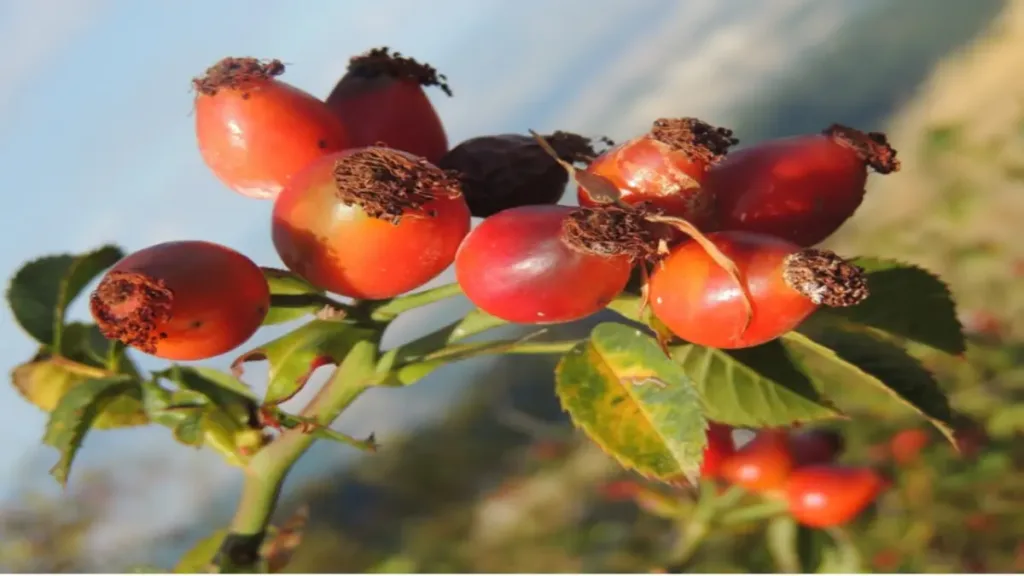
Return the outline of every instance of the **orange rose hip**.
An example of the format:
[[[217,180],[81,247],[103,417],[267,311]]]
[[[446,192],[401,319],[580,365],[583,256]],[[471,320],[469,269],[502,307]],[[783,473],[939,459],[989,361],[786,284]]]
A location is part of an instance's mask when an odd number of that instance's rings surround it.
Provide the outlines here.
[[[270,297],[268,286],[260,268],[243,254],[221,245],[203,241],[178,241],[154,245],[125,257],[107,272],[90,298],[90,311],[103,335],[156,357],[172,360],[199,360],[226,353],[248,340],[260,326],[269,309]]]
[[[204,161],[222,182],[237,193],[259,199],[272,199],[278,195],[290,177],[318,157],[350,146],[350,139],[343,123],[322,101],[302,90],[277,79],[284,71],[284,65],[279,60],[263,61],[252,58],[225,58],[207,70],[203,76],[192,81],[195,92],[195,129],[200,152]]]

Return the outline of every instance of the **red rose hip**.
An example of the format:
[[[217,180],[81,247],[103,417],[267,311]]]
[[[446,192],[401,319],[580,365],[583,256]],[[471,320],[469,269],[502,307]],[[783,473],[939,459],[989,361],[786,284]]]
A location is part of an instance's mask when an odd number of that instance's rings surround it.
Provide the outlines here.
[[[686,219],[703,231],[713,224],[714,200],[701,185],[708,168],[719,161],[737,141],[729,130],[712,126],[694,118],[658,119],[649,133],[614,147],[600,156],[586,168],[588,172],[604,177],[619,189],[622,201],[628,204],[645,202],[664,211],[666,215]],[[603,203],[603,199],[595,198],[581,186],[578,190],[578,199],[581,206],[592,206]]]
[[[733,152],[708,171],[705,186],[715,198],[717,218],[720,229],[749,231],[772,235],[803,246],[810,246],[825,240],[853,215],[863,201],[869,166],[881,175],[898,171],[900,164],[893,149],[882,133],[866,133],[836,124],[819,134],[776,139]]]
[[[263,62],[253,58],[225,58],[206,71],[205,75],[192,81],[195,91],[195,129],[200,152],[206,164],[222,182],[237,193],[253,198],[272,199],[282,190],[290,177],[323,154],[350,147],[350,140],[343,124],[322,101],[307,93],[275,78],[284,71],[284,65],[278,60]]]
[[[424,86],[439,86],[449,97],[452,93],[444,77],[432,67],[403,56],[384,47],[371,50],[365,54],[351,58],[346,74],[341,78],[326,100],[327,105],[342,119],[350,134],[353,147],[385,146],[418,155],[435,164],[448,150],[447,136],[439,116],[423,90]]]
[[[786,484],[786,497],[790,513],[793,518],[805,526],[823,528],[847,524],[863,511],[884,489],[888,482],[873,469],[827,465],[817,465],[799,468],[791,474]]]
[[[754,438],[739,448],[722,462],[720,468],[720,477],[728,482],[738,485],[752,492],[765,492],[779,490],[783,487],[794,465],[793,457],[789,448],[787,431],[780,429],[765,429],[758,432]]]
[[[418,288],[438,275],[452,263],[459,245],[470,229],[470,214],[456,179],[420,157],[388,148],[370,147],[339,152],[320,158],[296,176],[274,203],[272,237],[275,248],[285,266],[317,287],[349,297],[374,300],[390,298]]]
[[[602,309],[623,291],[629,278],[632,262],[630,255],[591,241],[589,234],[595,231],[586,229],[588,218],[598,220],[605,212],[561,206],[539,205],[513,208],[498,213],[486,219],[467,236],[455,259],[456,276],[466,296],[483,311],[509,322],[532,324],[558,323],[581,319]]]
[[[715,478],[719,476],[723,462],[732,456],[735,452],[735,445],[732,433],[733,430],[731,426],[715,422],[710,422],[707,432],[708,444],[704,451],[700,474],[704,478]]]
[[[107,338],[118,340],[147,354],[170,360],[199,360],[226,353],[248,340],[260,326],[269,309],[269,289],[261,269],[244,255],[221,245],[199,241],[179,241],[154,245],[127,256],[112,267],[103,277],[90,299],[90,311],[100,330]]]
[[[649,286],[650,304],[655,315],[678,337],[698,345],[723,349],[750,347],[770,341],[795,328],[821,305],[835,307],[856,305],[869,295],[862,270],[828,251],[801,247],[787,241],[764,235],[744,232],[716,232],[707,235],[707,239],[737,266],[752,309],[750,317],[744,301],[744,293],[729,274],[696,242],[686,242],[676,247],[654,267]]]

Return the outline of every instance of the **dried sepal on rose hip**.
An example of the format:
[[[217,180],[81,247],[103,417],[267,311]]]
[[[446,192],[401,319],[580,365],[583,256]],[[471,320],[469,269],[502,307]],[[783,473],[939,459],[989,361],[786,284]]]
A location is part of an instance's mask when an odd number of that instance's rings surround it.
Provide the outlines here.
[[[472,137],[453,148],[437,163],[440,167],[458,172],[466,199],[473,216],[484,218],[508,208],[529,205],[556,204],[562,198],[570,176],[551,155],[546,152],[537,139],[529,135],[512,134]],[[567,132],[558,131],[543,137],[560,160],[573,164],[589,164],[597,155],[593,142],[589,138]]]
[[[531,130],[531,134],[548,155],[553,158],[588,195],[592,199],[601,199],[593,207],[615,206],[631,213],[643,214],[645,233],[652,233],[658,244],[658,251],[666,247],[670,241],[674,242],[681,238],[689,237],[704,250],[709,258],[729,276],[740,291],[740,301],[745,308],[746,320],[743,330],[753,319],[753,305],[745,285],[742,281],[738,266],[711,242],[700,229],[686,218],[669,214],[653,202],[634,197],[631,203],[625,200],[626,191],[604,176],[588,169],[578,170],[570,163],[560,158],[552,145],[543,137]],[[641,271],[646,283],[647,269],[641,265]],[[656,121],[655,126],[659,126],[662,121]],[[645,286],[644,290],[645,296],[648,292]],[[646,306],[646,297],[642,305]]]
[[[202,158],[218,179],[237,193],[253,198],[272,199],[279,193],[289,178],[319,156],[352,146],[343,123],[322,101],[300,89],[278,79],[286,67],[278,60],[265,61],[252,58],[224,58],[208,69],[204,75],[193,80],[196,136]]]
[[[369,147],[343,151],[322,157],[295,176],[273,205],[272,241],[285,267],[320,288],[357,299],[387,299],[418,288],[438,275],[452,263],[459,245],[470,229],[470,214],[457,179],[424,159],[406,152],[382,147]]]
[[[604,177],[620,190],[622,201],[631,204],[646,202],[670,216],[686,219],[702,230],[709,229],[714,225],[714,197],[701,186],[709,167],[719,162],[738,141],[728,129],[714,126],[695,118],[663,118],[655,121],[649,132],[612,148],[601,155],[586,168],[588,172]],[[591,206],[604,203],[604,198],[596,197],[584,185],[578,189],[578,199],[581,206]]]
[[[435,164],[448,150],[448,139],[442,122],[423,88],[431,86],[439,87],[448,96],[452,95],[445,76],[429,65],[417,61],[382,46],[351,58],[346,72],[326,99],[327,105],[342,119],[350,134],[353,147],[384,145],[420,156]]]
[[[863,201],[869,168],[882,175],[899,171],[900,163],[884,133],[864,132],[835,123],[821,133],[770,140],[732,153],[708,172],[705,187],[715,195],[717,218],[721,229],[750,231],[773,235],[803,246],[810,246],[825,240],[853,215]]]
[[[260,268],[247,257],[227,247],[204,241],[179,241],[158,244],[130,254],[113,266],[103,277],[90,298],[90,311],[102,334],[150,355],[171,360],[200,360],[226,353],[248,340],[260,326],[270,307],[269,288]]]
[[[602,310],[624,290],[635,261],[651,256],[657,247],[641,213],[616,207],[581,208],[553,205],[534,205],[507,209],[486,219],[468,235],[460,248],[455,261],[456,277],[463,291],[470,301],[485,312],[509,322],[528,324],[545,324],[567,322],[583,318]]]
[[[657,318],[679,337],[695,344],[716,348],[730,349],[754,346],[770,341],[795,328],[820,306],[837,307],[852,306],[864,300],[869,294],[863,270],[827,250],[801,247],[788,241],[761,234],[731,231],[710,233],[707,237],[739,270],[745,290],[737,291],[734,278],[713,262],[706,250],[695,242],[686,242],[676,247],[654,267],[649,286],[650,305]],[[748,316],[742,292],[747,294],[753,307],[753,317]]]

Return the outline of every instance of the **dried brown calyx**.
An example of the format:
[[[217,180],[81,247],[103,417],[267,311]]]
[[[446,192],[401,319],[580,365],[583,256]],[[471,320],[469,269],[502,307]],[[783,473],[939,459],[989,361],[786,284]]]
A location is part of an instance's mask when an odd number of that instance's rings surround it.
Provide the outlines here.
[[[647,219],[645,211],[640,208],[629,208],[611,205],[591,208],[580,208],[571,212],[563,223],[562,236],[569,246],[582,252],[605,256],[627,255],[634,261],[650,260],[656,257],[659,245],[658,239]]]
[[[461,185],[455,173],[441,169],[424,159],[399,151],[382,147],[370,147],[355,151],[337,160],[334,166],[333,176],[339,198],[346,203],[360,207],[367,215],[396,224],[411,211],[420,216],[433,214],[421,212],[425,205],[440,196],[457,197],[461,194]]]
[[[446,76],[440,73],[433,67],[429,65],[404,56],[398,52],[391,52],[388,46],[372,49],[365,53],[351,58],[348,67],[348,75],[364,78],[376,78],[381,76],[414,81],[423,87],[438,86],[447,96],[452,96],[452,91],[448,85]]]
[[[832,138],[839,144],[855,150],[863,161],[875,171],[881,174],[887,174],[898,171],[901,166],[900,162],[897,158],[897,152],[889,143],[885,134],[880,132],[865,132],[839,124],[832,124],[821,133]]]
[[[159,341],[168,336],[159,329],[172,318],[173,292],[165,286],[164,281],[136,272],[111,271],[102,280],[90,297],[90,309],[102,334],[109,339],[114,339],[146,353],[154,353]]]
[[[438,163],[440,168],[456,171],[462,184],[462,190],[473,216],[484,217],[516,206],[556,204],[562,196],[570,176],[558,162],[589,163],[598,153],[591,139],[572,133],[559,131],[544,137],[560,160],[547,153],[532,136],[517,134],[505,134],[472,138],[452,148]]]
[[[194,78],[192,82],[193,89],[204,95],[212,96],[222,89],[237,89],[255,81],[263,81],[272,79],[282,74],[285,70],[284,64],[279,60],[261,60],[249,57],[229,57],[221,60],[206,70],[203,76]]]
[[[682,118],[662,118],[655,121],[649,133],[649,137],[687,155],[691,160],[700,161],[710,165],[716,163],[727,154],[731,147],[739,143],[738,139],[734,137],[732,130],[711,125],[696,118],[686,117]]]
[[[783,264],[783,277],[786,284],[809,299],[815,304],[831,307],[846,307],[858,304],[870,295],[863,269],[843,259],[831,251],[813,248],[809,248],[794,253],[786,257]]]

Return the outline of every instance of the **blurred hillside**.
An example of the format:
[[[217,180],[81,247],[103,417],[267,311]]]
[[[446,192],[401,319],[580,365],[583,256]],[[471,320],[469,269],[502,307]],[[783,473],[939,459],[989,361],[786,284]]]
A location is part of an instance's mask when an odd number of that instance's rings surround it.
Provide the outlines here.
[[[816,130],[836,121],[888,132],[905,164],[901,173],[872,181],[869,197],[859,214],[831,244],[843,252],[901,257],[933,269],[949,280],[969,311],[991,315],[1003,335],[1020,334],[1021,281],[1024,253],[1012,236],[1024,208],[1020,193],[1024,176],[1024,82],[1015,76],[1024,61],[1024,0],[865,0],[876,4],[829,40],[786,81],[768,87],[720,123],[733,125],[744,142]],[[632,507],[600,505],[593,487],[619,470],[588,443],[574,441],[551,392],[553,359],[540,358],[527,362],[499,359],[479,379],[482,383],[445,423],[416,431],[404,444],[393,444],[353,469],[324,473],[321,480],[293,492],[283,507],[282,516],[308,502],[313,510],[310,530],[291,569],[296,572],[383,571],[646,571],[666,537],[664,523],[639,515]],[[992,403],[1019,404],[1014,360],[1000,354],[1009,346],[1001,339],[975,354],[997,352],[998,377],[984,383],[992,392],[975,414],[992,415]],[[745,534],[723,544],[698,567],[707,570],[763,570],[759,557],[733,561],[755,535]],[[190,530],[154,544],[152,558],[165,567],[182,550],[214,529],[206,518]],[[860,454],[903,422],[867,427],[864,419],[843,426],[851,435],[852,454]],[[946,557],[977,543],[957,536],[948,537],[938,563],[915,567],[967,569]],[[951,370],[950,384],[963,391],[980,378],[975,371]],[[600,318],[555,329],[552,337],[580,336]],[[941,531],[963,520],[967,504],[929,525]],[[211,517],[227,515],[236,503],[233,495],[219,500]],[[987,542],[1000,549],[1019,533],[1010,531]],[[891,538],[884,532],[868,538],[866,547],[878,547]],[[307,463],[338,448],[321,445],[306,458]],[[1009,475],[1012,459],[989,465]],[[956,395],[960,404],[978,401],[975,393]],[[75,566],[62,551],[60,569]],[[898,533],[907,527],[891,523],[884,528]],[[1001,556],[993,567],[1009,566]]]

